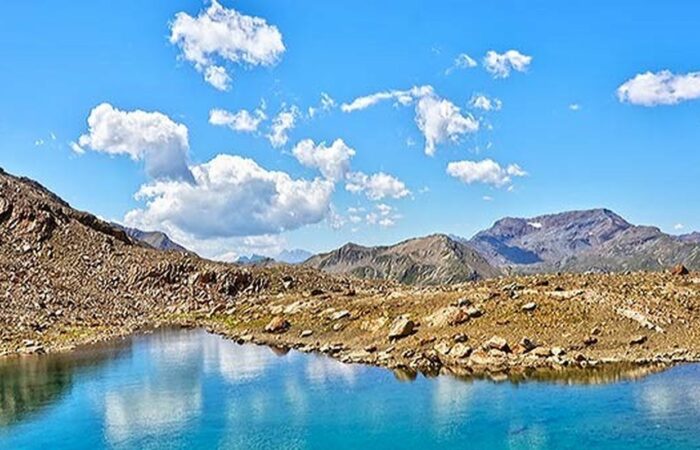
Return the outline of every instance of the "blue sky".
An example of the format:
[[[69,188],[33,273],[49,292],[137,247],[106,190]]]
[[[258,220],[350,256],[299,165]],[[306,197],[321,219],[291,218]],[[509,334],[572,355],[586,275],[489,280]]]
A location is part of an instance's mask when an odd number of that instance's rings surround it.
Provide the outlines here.
[[[674,234],[700,229],[700,163],[699,140],[700,94],[700,39],[696,25],[700,4],[691,1],[649,2],[514,2],[424,2],[220,1],[217,17],[202,1],[46,1],[4,4],[0,22],[0,165],[10,172],[35,178],[77,207],[111,220],[163,230],[209,257],[227,258],[252,251],[273,254],[283,248],[330,249],[349,241],[376,245],[439,231],[469,236],[503,216],[529,216],[572,209],[609,207],[635,223],[652,224]],[[268,138],[281,111],[294,115],[285,144]],[[220,125],[243,109],[260,120],[243,131]],[[343,110],[356,99],[390,91],[385,100],[351,113]],[[479,94],[502,106],[488,111],[470,104]],[[426,135],[437,136],[433,156],[426,155]],[[211,110],[227,111],[228,115],[212,125]],[[488,51],[499,57],[500,67],[484,62]],[[419,107],[433,121],[420,129]],[[206,78],[209,69],[230,80]],[[306,154],[294,149],[308,139]],[[334,101],[322,106],[322,93]],[[249,28],[245,39],[236,27]]]

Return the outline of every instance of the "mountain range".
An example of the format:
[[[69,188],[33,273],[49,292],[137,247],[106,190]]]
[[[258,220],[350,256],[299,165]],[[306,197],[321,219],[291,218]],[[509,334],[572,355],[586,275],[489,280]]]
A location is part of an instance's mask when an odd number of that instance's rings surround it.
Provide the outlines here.
[[[630,270],[660,270],[679,263],[692,267],[700,267],[700,241],[694,239],[693,235],[675,236],[664,233],[657,227],[634,225],[609,209],[580,210],[527,218],[505,218],[498,221],[490,228],[478,233],[466,242],[477,250],[493,265],[518,273],[529,272],[583,272],[587,271],[614,272]]]
[[[402,282],[416,284],[439,284],[459,282],[511,273],[586,272],[616,272],[632,270],[659,271],[681,263],[692,269],[700,269],[700,232],[677,236],[664,233],[656,227],[633,225],[609,209],[591,209],[538,216],[529,218],[506,218],[498,220],[491,228],[479,232],[470,239],[455,236],[435,235],[412,239],[391,246],[365,247],[355,244],[348,244],[336,250],[313,257],[303,264],[328,272],[349,274],[363,278],[395,279]]]
[[[437,234],[406,240],[394,245],[369,247],[351,243],[329,252],[316,255],[301,249],[283,251],[274,258],[255,254],[238,258],[235,263],[242,265],[268,266],[278,264],[300,264],[330,273],[345,274],[367,279],[390,279],[409,284],[427,285],[456,283],[510,274],[565,272],[615,272],[640,270],[657,271],[681,263],[691,269],[700,269],[700,231],[677,236],[664,233],[658,227],[634,225],[609,209],[599,209],[572,211],[526,218],[507,217],[496,221],[492,227],[477,233],[470,239],[452,235]],[[148,232],[116,225],[132,238],[156,249],[181,252],[190,252],[173,241],[164,233],[156,231]]]
[[[235,263],[245,265],[271,265],[280,263],[293,265],[302,263],[314,255],[312,253],[302,249],[294,249],[290,250],[284,250],[273,257],[257,254],[245,255],[241,256],[235,260]]]

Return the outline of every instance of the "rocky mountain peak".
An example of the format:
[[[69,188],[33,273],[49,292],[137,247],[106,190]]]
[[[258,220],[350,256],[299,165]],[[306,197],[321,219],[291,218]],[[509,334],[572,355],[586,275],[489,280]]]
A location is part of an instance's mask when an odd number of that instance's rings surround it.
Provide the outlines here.
[[[610,209],[596,209],[572,211],[526,218],[505,218],[498,221],[490,228],[478,233],[468,242],[478,250],[491,262],[498,265],[511,265],[534,264],[559,260],[600,245],[633,226]]]
[[[395,245],[376,247],[365,247],[351,243],[345,245],[336,250],[310,258],[304,265],[333,273],[347,273],[361,278],[392,279],[405,283],[422,285],[452,283],[492,277],[500,274],[499,270],[493,267],[474,249],[443,234],[434,234],[429,236],[405,240]]]

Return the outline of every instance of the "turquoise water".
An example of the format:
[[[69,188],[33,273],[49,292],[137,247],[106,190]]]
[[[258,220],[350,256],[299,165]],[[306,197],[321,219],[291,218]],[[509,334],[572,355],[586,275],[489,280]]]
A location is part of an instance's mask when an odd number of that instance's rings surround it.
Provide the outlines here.
[[[700,366],[686,365],[636,380],[591,385],[533,381],[520,383],[466,380],[445,376],[408,380],[384,369],[342,364],[324,357],[247,345],[242,346],[201,331],[170,330],[133,338],[120,343],[58,356],[36,357],[0,362],[0,449],[112,448],[123,449],[221,448],[226,449],[341,449],[472,448],[476,449],[559,448],[700,448]]]

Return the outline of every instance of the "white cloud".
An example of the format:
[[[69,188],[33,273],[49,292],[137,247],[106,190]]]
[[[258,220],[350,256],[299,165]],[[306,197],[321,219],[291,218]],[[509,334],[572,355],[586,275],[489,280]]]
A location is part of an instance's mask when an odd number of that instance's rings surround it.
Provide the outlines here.
[[[221,109],[213,109],[210,111],[209,122],[210,124],[220,126],[226,126],[235,131],[246,132],[253,132],[257,131],[260,124],[266,119],[266,115],[262,109],[257,109],[252,113],[244,109],[238,111],[234,113]]]
[[[381,203],[376,205],[376,209],[379,211],[381,215],[385,216],[390,214],[394,209],[393,207],[384,203]]]
[[[391,227],[395,225],[395,221],[394,218],[384,217],[386,218],[381,218],[378,223],[381,227],[387,228]]]
[[[73,152],[80,155],[85,153],[85,150],[76,142],[72,141],[68,143],[70,147]]]
[[[230,87],[231,77],[221,63],[228,62],[254,66],[270,66],[277,63],[285,49],[280,32],[277,27],[270,25],[262,18],[244,15],[232,9],[225,8],[216,0],[212,0],[211,5],[195,18],[184,12],[178,12],[170,25],[170,42],[180,48],[182,58],[193,64],[196,69],[205,75],[205,80],[217,89],[226,90]]]
[[[316,114],[319,108],[325,112],[329,111],[335,108],[337,105],[334,99],[324,92],[321,92],[320,105],[319,107],[308,107],[308,113],[309,117],[313,118]]]
[[[365,215],[365,220],[368,225],[378,225],[381,227],[386,228],[394,226],[397,220],[402,218],[401,214],[397,214],[395,208],[384,203],[376,205],[375,210]],[[363,219],[359,218],[360,222]]]
[[[141,187],[135,197],[146,202],[145,207],[131,211],[124,217],[127,225],[145,229],[159,229],[168,232],[175,231],[174,235],[185,235],[195,239],[224,238],[278,233],[322,221],[327,215],[334,186],[332,182],[318,178],[313,180],[293,179],[284,172],[268,171],[261,167],[253,160],[231,155],[219,155],[207,163],[191,167],[193,182],[189,183],[175,180],[157,180]]]
[[[452,72],[457,69],[467,69],[476,67],[479,63],[469,55],[465,53],[460,53],[455,59],[452,66],[445,71],[445,74],[448,75]]]
[[[342,228],[345,224],[345,218],[336,211],[332,204],[329,211],[326,220],[331,229],[338,230]]]
[[[681,102],[700,98],[700,72],[693,72],[685,74],[674,74],[667,69],[656,73],[650,72],[639,74],[622,84],[617,90],[617,96],[619,101],[648,107],[660,105],[673,105]]]
[[[404,183],[395,177],[385,173],[381,172],[371,175],[367,175],[361,172],[351,172],[347,177],[346,190],[353,193],[363,193],[371,200],[381,200],[385,198],[392,198],[396,199],[408,196],[410,192]]]
[[[568,108],[573,111],[578,111],[581,109],[581,105],[577,103],[573,103],[569,105]]]
[[[425,153],[431,156],[435,154],[436,149],[436,145],[448,141],[457,142],[462,135],[475,132],[479,129],[479,122],[470,115],[462,115],[459,108],[448,100],[440,98],[433,94],[421,97],[416,106],[416,122],[419,129],[423,134],[425,138]]]
[[[500,54],[492,50],[487,52],[487,53],[483,60],[483,65],[487,71],[491,73],[494,78],[506,78],[510,75],[512,70],[520,72],[525,72],[532,61],[532,57],[523,54],[516,50],[509,50],[504,53]]]
[[[355,154],[355,150],[346,145],[342,139],[336,139],[329,147],[323,142],[317,145],[310,139],[306,139],[301,141],[293,148],[292,153],[297,160],[304,166],[318,169],[325,178],[334,181],[343,180],[350,169],[350,160]]]
[[[231,77],[228,73],[224,67],[220,66],[213,65],[205,68],[204,71],[204,75],[205,81],[217,89],[223,91],[229,90],[231,86]]]
[[[461,54],[457,56],[454,62],[454,66],[458,68],[472,68],[477,66],[477,61],[465,53],[461,53]]]
[[[42,139],[36,139],[34,143],[35,146],[43,146],[45,143],[46,142]]]
[[[348,218],[349,221],[354,224],[358,224],[358,223],[362,222],[362,217],[355,215],[349,215]]]
[[[404,106],[412,103],[417,98],[427,95],[432,94],[433,90],[432,86],[426,85],[424,86],[417,86],[407,90],[393,90],[380,92],[373,94],[356,98],[352,102],[342,104],[340,109],[344,112],[352,112],[365,109],[378,103],[385,100],[392,100]]]
[[[295,127],[296,122],[300,115],[299,109],[295,106],[283,109],[273,120],[270,128],[270,132],[267,136],[273,147],[277,148],[285,145],[288,141],[288,132]]]
[[[502,167],[496,162],[490,159],[486,159],[481,161],[460,161],[448,163],[447,172],[450,176],[457,178],[463,182],[469,184],[478,182],[488,184],[498,187],[510,185],[513,177],[522,177],[528,174],[517,165],[513,164],[506,167]]]
[[[483,94],[475,94],[471,99],[469,103],[472,107],[476,109],[480,109],[486,111],[493,111],[500,110],[502,106],[501,100],[496,98],[490,98]]]
[[[436,95],[432,86],[415,86],[408,90],[395,90],[381,92],[357,98],[351,102],[341,105],[341,109],[345,112],[351,112],[364,109],[386,100],[393,100],[397,103],[404,106],[415,103],[415,120],[419,130],[423,133],[425,140],[425,153],[432,156],[435,152],[436,145],[448,141],[457,142],[462,135],[475,132],[479,129],[479,122],[469,114],[463,115],[458,107],[451,102]]]
[[[683,224],[679,223],[678,223],[673,226],[674,230],[682,230],[686,227]]]
[[[323,109],[325,110],[329,110],[335,107],[336,103],[334,99],[330,97],[327,93],[323,92],[322,94],[321,92],[321,104]]]
[[[490,196],[484,196],[483,195],[482,200],[485,201],[489,202],[494,200],[494,198]]]
[[[92,109],[88,118],[88,133],[81,136],[77,143],[71,143],[71,148],[79,154],[86,148],[114,155],[127,155],[136,161],[144,160],[148,175],[154,178],[167,178],[191,180],[192,176],[187,166],[189,147],[187,126],[172,121],[168,116],[159,112],[133,111],[122,111],[105,102]]]

